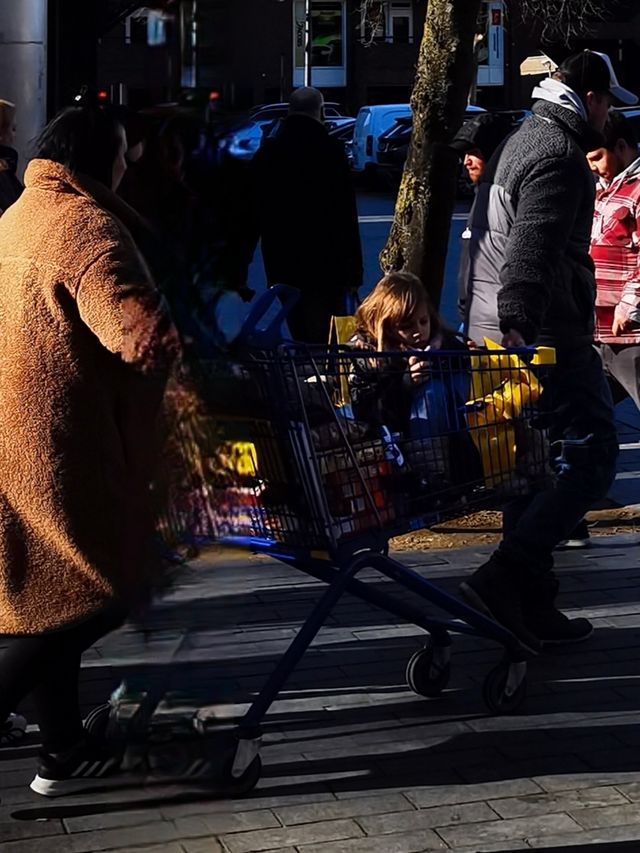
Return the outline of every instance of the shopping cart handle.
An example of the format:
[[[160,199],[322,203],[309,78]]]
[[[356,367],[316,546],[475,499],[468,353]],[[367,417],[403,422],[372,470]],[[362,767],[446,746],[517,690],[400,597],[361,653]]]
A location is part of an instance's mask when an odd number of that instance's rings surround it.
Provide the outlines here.
[[[236,341],[249,347],[272,348],[280,344],[287,335],[283,331],[282,327],[294,305],[298,302],[301,293],[298,289],[282,284],[278,284],[269,288],[255,300],[244,322]],[[267,317],[274,305],[278,306],[273,316]],[[267,319],[266,326],[260,328],[260,322]]]

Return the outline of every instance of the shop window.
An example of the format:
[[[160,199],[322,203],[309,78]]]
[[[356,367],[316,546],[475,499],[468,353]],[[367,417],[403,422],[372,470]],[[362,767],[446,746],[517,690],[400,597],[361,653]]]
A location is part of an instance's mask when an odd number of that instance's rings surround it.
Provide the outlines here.
[[[395,0],[386,0],[386,2],[380,2],[369,4],[363,12],[360,28],[362,41],[367,44],[375,42],[398,43],[413,43],[413,8],[411,2],[395,2]]]

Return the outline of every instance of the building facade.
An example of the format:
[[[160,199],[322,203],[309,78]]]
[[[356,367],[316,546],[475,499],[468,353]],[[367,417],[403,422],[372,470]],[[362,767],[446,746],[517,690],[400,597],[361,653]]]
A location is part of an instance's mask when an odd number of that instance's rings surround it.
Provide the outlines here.
[[[427,0],[382,0],[368,4],[368,13],[363,15],[361,0],[214,0],[167,0],[137,9],[101,38],[98,55],[98,80],[115,100],[128,101],[133,106],[145,106],[175,98],[185,89],[205,94],[211,90],[227,110],[244,109],[256,104],[286,100],[292,89],[307,82],[321,89],[328,100],[337,101],[353,113],[364,104],[408,102],[426,13]],[[522,60],[542,49],[559,63],[568,52],[587,46],[609,52],[627,85],[640,88],[640,8],[638,0],[619,0],[615,6],[616,20],[595,23],[589,38],[570,44],[541,44],[536,22],[521,22],[517,0],[482,0],[475,46],[477,72],[472,101],[488,108],[516,108],[528,106],[534,79],[519,76]],[[310,51],[305,50],[309,39],[307,8],[310,12]]]

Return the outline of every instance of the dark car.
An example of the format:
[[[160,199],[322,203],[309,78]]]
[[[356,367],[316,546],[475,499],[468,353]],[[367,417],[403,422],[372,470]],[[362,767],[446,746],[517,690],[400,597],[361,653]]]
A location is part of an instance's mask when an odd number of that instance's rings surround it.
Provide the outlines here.
[[[392,183],[398,183],[402,175],[412,132],[412,116],[397,118],[393,127],[380,137],[378,148],[378,159],[380,167],[386,174]],[[529,110],[505,110],[495,112],[506,117],[512,124],[515,130],[527,116],[531,114]],[[459,185],[459,194],[464,196],[471,194],[473,190],[466,176],[466,172],[461,170]],[[477,115],[477,110],[466,109],[464,123]]]
[[[249,115],[252,120],[264,120],[275,119],[283,117],[288,113],[289,107],[289,103],[279,103],[258,105],[249,110]],[[325,102],[324,105],[325,116],[341,116],[345,113],[340,104],[336,102]]]

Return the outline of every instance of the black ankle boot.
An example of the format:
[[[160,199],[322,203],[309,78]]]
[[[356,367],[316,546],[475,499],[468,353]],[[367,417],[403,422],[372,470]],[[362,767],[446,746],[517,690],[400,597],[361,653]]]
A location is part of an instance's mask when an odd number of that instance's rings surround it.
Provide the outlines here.
[[[499,552],[495,552],[488,561],[484,564],[467,580],[460,584],[460,591],[469,604],[481,612],[489,616],[509,630],[528,650],[536,654],[541,651],[541,644],[536,634],[531,631],[525,622],[523,598],[524,583],[522,573],[505,559]]]
[[[559,645],[567,643],[576,643],[587,639],[593,632],[593,627],[589,620],[583,617],[571,619],[556,608],[554,603],[559,589],[559,580],[550,572],[539,578],[532,580],[524,598],[523,608],[525,626],[545,645]]]

